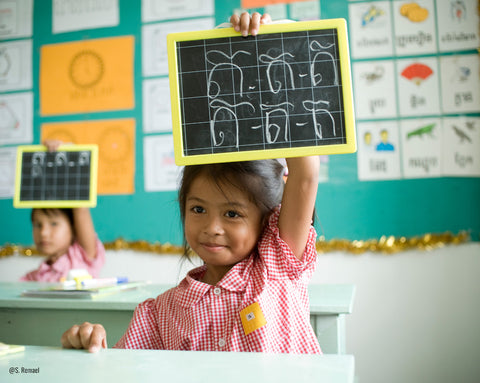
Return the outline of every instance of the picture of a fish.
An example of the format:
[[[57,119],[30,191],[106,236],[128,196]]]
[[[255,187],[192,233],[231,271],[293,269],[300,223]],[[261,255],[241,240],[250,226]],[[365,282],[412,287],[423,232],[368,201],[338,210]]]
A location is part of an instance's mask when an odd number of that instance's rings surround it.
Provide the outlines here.
[[[409,139],[412,137],[417,136],[422,138],[424,136],[423,135],[427,134],[433,137],[433,135],[432,133],[436,125],[435,123],[427,125],[426,125],[420,128],[413,130],[408,133],[407,134],[407,139]]]

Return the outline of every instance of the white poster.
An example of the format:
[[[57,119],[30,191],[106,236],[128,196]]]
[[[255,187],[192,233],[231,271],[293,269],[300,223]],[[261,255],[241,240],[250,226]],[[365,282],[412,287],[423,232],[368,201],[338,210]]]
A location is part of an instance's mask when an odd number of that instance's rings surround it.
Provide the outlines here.
[[[214,0],[142,0],[142,22],[148,22],[165,20],[170,19],[206,16],[214,16]]]
[[[166,76],[165,78],[149,79],[143,81],[143,133],[166,132],[172,132],[172,125],[171,108],[170,95],[169,80]]]
[[[14,194],[14,190],[16,169],[16,159],[17,147],[6,147],[4,148],[0,148],[0,198],[13,198]]]
[[[53,7],[52,24],[53,33],[58,33],[81,30],[115,26],[119,25],[119,9],[118,0],[103,0],[99,1],[83,0],[78,0],[74,1],[68,0],[52,0]]]
[[[1,43],[0,44],[0,92],[15,90],[32,89],[32,40],[28,39],[29,40],[23,40]]]
[[[0,95],[0,145],[11,144],[28,144],[32,143],[33,137],[33,92],[27,92],[25,93],[17,93]]]
[[[393,56],[393,51],[391,13],[391,3],[387,1],[380,1],[376,2],[357,3],[349,5],[349,19],[350,41],[351,52],[354,59]]]
[[[443,137],[441,120],[438,118],[426,118],[424,119],[410,119],[400,121],[401,130],[400,131],[402,152],[403,174],[405,178],[421,178],[438,177],[442,175],[442,141]]]
[[[443,157],[443,174],[446,176],[480,176],[480,117],[465,117],[452,117],[443,119],[444,134]]]
[[[0,3],[0,39],[10,39],[28,37],[32,36],[32,32],[33,0],[2,0]]]
[[[149,192],[158,191],[174,191],[178,189],[182,167],[176,165],[174,159],[174,155],[173,136],[169,134],[144,137],[144,169],[145,191]]]

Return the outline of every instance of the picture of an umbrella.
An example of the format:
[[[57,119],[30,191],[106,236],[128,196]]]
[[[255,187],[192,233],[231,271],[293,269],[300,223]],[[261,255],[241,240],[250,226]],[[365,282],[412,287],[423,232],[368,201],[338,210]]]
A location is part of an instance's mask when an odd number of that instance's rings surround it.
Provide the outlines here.
[[[424,64],[419,63],[415,63],[406,67],[401,73],[402,76],[408,80],[413,81],[415,84],[419,85],[430,76],[433,74],[433,70],[428,66]]]

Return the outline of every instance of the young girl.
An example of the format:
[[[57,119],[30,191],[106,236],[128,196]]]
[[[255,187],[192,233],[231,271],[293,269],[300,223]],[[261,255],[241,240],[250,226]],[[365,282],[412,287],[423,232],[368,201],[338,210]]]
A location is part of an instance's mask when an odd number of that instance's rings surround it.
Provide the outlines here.
[[[240,351],[286,353],[322,353],[310,324],[307,284],[315,268],[316,256],[315,242],[316,234],[311,224],[318,183],[319,157],[287,158],[288,176],[285,185],[283,179],[284,169],[277,160],[269,160],[185,166],[179,194],[179,202],[187,246],[203,260],[204,265],[190,271],[178,286],[137,306],[127,331],[116,344],[116,348],[221,351]],[[72,327],[62,335],[61,341],[64,348],[87,348],[91,353],[107,347],[105,329],[99,324],[84,323]]]
[[[105,257],[105,250],[102,243],[98,239],[95,232],[93,222],[88,208],[61,209],[53,208],[42,209],[37,208],[32,210],[31,217],[33,229],[33,238],[38,251],[47,256],[46,260],[35,270],[28,273],[20,279],[24,281],[58,282],[67,275],[71,269],[85,269],[94,277],[98,276],[100,270],[104,263]],[[62,142],[54,140],[48,140],[43,143],[49,151],[55,151]]]

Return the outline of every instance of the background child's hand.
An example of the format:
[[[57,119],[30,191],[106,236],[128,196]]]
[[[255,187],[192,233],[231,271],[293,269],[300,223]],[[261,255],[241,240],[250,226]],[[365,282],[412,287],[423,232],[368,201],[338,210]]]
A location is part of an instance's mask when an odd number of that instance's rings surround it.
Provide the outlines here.
[[[106,332],[103,326],[99,324],[92,324],[88,322],[85,322],[81,325],[74,325],[61,336],[61,343],[64,348],[87,349],[91,353],[98,352],[102,348],[107,348]]]
[[[233,27],[237,32],[241,32],[242,36],[246,37],[249,33],[254,37],[258,32],[259,28],[261,24],[267,24],[272,22],[270,15],[266,13],[261,16],[259,12],[255,12],[251,15],[247,12],[243,12],[240,16],[236,15],[231,15],[230,21]]]
[[[47,147],[47,149],[49,152],[53,152],[57,150],[59,146],[63,144],[63,142],[59,140],[45,140],[43,143],[43,145]]]

